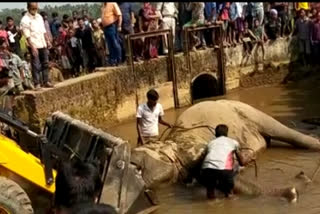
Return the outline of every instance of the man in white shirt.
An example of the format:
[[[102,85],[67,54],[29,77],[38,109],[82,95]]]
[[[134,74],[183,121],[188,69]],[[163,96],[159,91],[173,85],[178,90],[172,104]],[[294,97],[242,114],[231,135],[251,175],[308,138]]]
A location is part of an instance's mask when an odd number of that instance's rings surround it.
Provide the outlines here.
[[[207,153],[205,158],[202,164],[202,176],[204,184],[207,189],[207,196],[210,200],[215,198],[215,189],[218,188],[226,195],[224,196],[228,198],[232,192],[234,185],[234,179],[233,162],[234,152],[239,148],[239,144],[237,141],[227,137],[228,132],[228,128],[225,124],[221,124],[216,127],[216,139],[212,140],[207,146]]]
[[[46,32],[44,21],[41,15],[37,13],[38,9],[38,2],[28,2],[27,5],[28,12],[22,18],[20,23],[22,31],[27,40],[27,43],[32,55],[32,59],[33,75],[35,87],[38,91],[41,88],[40,84],[42,83],[44,87],[53,87],[49,80],[49,74],[48,63],[49,59],[48,55],[49,55],[48,49],[50,49],[51,45],[50,40]],[[40,80],[40,72],[42,75],[43,81]]]
[[[138,107],[136,116],[137,118],[138,143],[138,145],[142,145],[146,143],[148,142],[146,141],[152,140],[157,138],[159,134],[159,129],[158,125],[159,123],[163,125],[167,126],[171,128],[173,126],[168,123],[164,121],[163,121],[162,117],[164,116],[164,112],[161,104],[157,102],[159,98],[159,95],[156,90],[152,89],[147,92],[147,99],[148,99],[147,103],[142,104]]]
[[[156,11],[161,18],[160,18],[162,22],[162,28],[165,29],[170,29],[171,27],[173,34],[173,41],[175,41],[176,21],[178,13],[178,11],[175,5],[175,2],[158,2],[156,5]],[[168,40],[167,35],[165,36],[163,36],[163,53],[166,54],[168,53]]]

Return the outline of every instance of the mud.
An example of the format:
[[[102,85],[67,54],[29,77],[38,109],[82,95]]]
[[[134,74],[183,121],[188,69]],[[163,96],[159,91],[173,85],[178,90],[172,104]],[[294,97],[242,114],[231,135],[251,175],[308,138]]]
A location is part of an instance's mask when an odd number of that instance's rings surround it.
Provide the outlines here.
[[[206,213],[210,212],[221,213],[290,213],[294,214],[299,213],[320,213],[320,207],[318,203],[320,197],[320,176],[317,176],[312,184],[309,185],[307,189],[300,190],[300,197],[297,205],[290,205],[284,200],[263,196],[256,198],[241,195],[235,200],[227,200],[207,201],[204,187],[196,185],[189,187],[180,185],[176,185],[169,187],[163,187],[158,189],[158,195],[162,205],[156,213],[160,214],[167,213]],[[320,88],[317,84],[310,84],[310,82],[303,82],[283,86],[275,86],[246,89],[232,92],[225,96],[213,98],[214,100],[223,98],[237,100],[247,103],[260,110],[274,117],[283,123],[299,130],[316,136],[320,136],[320,127],[313,125],[302,123],[303,118],[320,117],[320,100],[317,99]],[[247,178],[254,181],[268,189],[274,187],[293,185],[296,183],[294,176],[302,170],[303,170],[310,178],[320,162],[320,158],[319,153],[302,150],[296,150],[289,146],[276,142],[272,142],[270,148],[258,158],[259,176],[257,180],[254,175],[254,166],[242,172]],[[135,128],[135,121],[130,121],[119,126],[113,127],[108,130],[110,133],[130,141],[134,148],[137,138]],[[175,119],[184,109],[166,111],[165,119],[173,123]],[[160,134],[164,129],[164,127],[160,127]]]

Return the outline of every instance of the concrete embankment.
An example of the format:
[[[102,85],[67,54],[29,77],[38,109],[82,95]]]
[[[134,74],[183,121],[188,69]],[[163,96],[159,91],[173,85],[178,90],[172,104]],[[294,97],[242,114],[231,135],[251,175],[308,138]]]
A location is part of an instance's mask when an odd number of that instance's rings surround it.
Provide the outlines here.
[[[190,53],[190,68],[187,63],[187,57],[182,53],[176,54],[174,58],[175,70],[168,69],[167,57],[161,57],[144,62],[134,63],[134,74],[129,66],[96,68],[96,72],[74,79],[70,79],[58,84],[52,89],[43,89],[39,91],[26,91],[20,96],[16,98],[15,114],[29,125],[33,130],[38,131],[43,127],[45,119],[53,112],[58,110],[66,113],[77,119],[82,120],[96,127],[103,129],[135,116],[137,104],[146,101],[145,94],[149,88],[158,89],[160,96],[160,101],[165,109],[174,108],[173,82],[170,72],[176,72],[177,99],[181,107],[192,104],[192,95],[209,90],[209,95],[219,95],[221,90],[219,86],[221,81],[225,81],[226,92],[241,87],[249,87],[268,84],[275,84],[281,82],[288,73],[288,65],[295,57],[294,52],[295,40],[281,39],[274,42],[266,44],[266,55],[264,61],[261,56],[261,49],[254,49],[251,56],[246,59],[242,45],[223,49],[224,61],[220,61],[219,50],[208,49]],[[222,66],[224,66],[225,80],[221,74]]]

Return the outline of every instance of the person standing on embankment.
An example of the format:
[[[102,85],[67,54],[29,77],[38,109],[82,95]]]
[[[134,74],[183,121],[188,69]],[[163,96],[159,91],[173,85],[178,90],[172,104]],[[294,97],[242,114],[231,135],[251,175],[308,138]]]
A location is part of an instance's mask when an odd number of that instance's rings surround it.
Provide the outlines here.
[[[42,16],[38,12],[38,2],[28,2],[27,5],[28,11],[23,17],[20,24],[23,34],[26,38],[28,46],[32,55],[32,66],[34,83],[37,90],[41,89],[41,84],[45,87],[49,88],[53,87],[49,79],[49,70],[48,66],[49,60],[49,53],[48,49],[50,49],[52,45],[50,41],[46,32],[45,25]]]

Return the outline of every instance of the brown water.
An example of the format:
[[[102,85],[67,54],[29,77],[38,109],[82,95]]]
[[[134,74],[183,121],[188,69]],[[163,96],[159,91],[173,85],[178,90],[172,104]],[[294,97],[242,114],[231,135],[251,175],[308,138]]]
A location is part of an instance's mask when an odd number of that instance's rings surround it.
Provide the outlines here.
[[[187,187],[179,184],[157,190],[161,206],[156,213],[160,214],[177,213],[242,213],[254,214],[259,213],[294,213],[320,213],[320,205],[318,202],[320,199],[320,174],[309,187],[301,192],[299,200],[297,204],[289,204],[285,201],[277,198],[263,196],[255,198],[240,195],[236,200],[224,200],[210,201],[206,200],[205,188],[199,186]],[[253,106],[274,117],[287,125],[301,129],[314,134],[320,135],[320,129],[311,125],[306,125],[299,122],[303,118],[320,116],[320,101],[319,97],[320,87],[316,84],[312,85],[308,84],[288,86],[266,87],[235,91],[225,96],[213,99],[229,99],[242,101]],[[287,146],[275,145],[259,156],[258,162],[259,172],[259,178],[255,181],[266,188],[281,187],[292,184],[294,180],[293,177],[302,170],[311,177],[317,166],[320,161],[319,153],[301,150],[297,150]],[[137,139],[135,125],[135,121],[130,121],[115,127],[110,128],[108,131],[113,134],[129,141],[134,147]],[[176,118],[185,108],[183,109],[166,111],[164,119],[172,123],[174,122]],[[248,168],[243,172],[249,179],[255,180],[253,168]],[[161,134],[165,127],[160,127]]]

